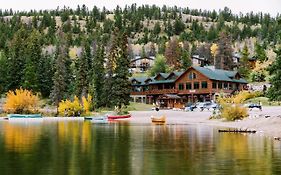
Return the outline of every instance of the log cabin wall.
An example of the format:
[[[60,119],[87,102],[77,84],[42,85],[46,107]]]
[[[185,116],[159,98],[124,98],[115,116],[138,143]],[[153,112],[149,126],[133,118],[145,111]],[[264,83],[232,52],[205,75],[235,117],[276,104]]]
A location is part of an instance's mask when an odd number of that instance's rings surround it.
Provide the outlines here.
[[[178,78],[175,84],[175,88],[178,89],[178,93],[179,95],[184,94],[208,94],[212,93],[212,81],[204,75],[192,68],[190,69]],[[204,86],[202,89],[202,82],[207,83],[207,87],[203,85]],[[191,85],[191,88],[187,86]],[[182,85],[183,87],[180,86]]]

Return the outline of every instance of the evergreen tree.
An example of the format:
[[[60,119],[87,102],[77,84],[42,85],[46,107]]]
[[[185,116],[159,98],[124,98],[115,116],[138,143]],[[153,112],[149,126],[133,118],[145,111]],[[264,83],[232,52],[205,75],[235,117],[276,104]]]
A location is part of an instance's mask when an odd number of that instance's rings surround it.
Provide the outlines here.
[[[276,100],[280,101],[281,99],[281,82],[280,84],[281,76],[281,48],[280,48],[274,52],[277,54],[275,61],[268,69],[271,76],[270,80],[271,86],[268,91],[268,96],[270,100]]]
[[[267,59],[268,59],[264,48],[257,42],[256,41],[255,48],[255,56],[258,60],[262,62],[267,61]]]
[[[189,47],[187,47],[188,45],[184,48],[183,49],[181,57],[181,69],[185,70],[192,65],[191,57],[189,51]]]
[[[89,65],[91,65],[91,64],[90,60],[92,59],[91,50],[89,43],[85,38],[83,43],[84,47],[82,49],[82,55],[79,59],[78,57],[78,66],[76,84],[76,93],[81,99],[83,96],[86,97],[88,93],[88,89],[90,81],[90,76],[89,71],[90,73],[90,69]]]
[[[7,87],[7,74],[8,74],[7,70],[8,60],[4,52],[0,51],[0,76],[1,74],[0,79],[0,96],[8,90]]]
[[[161,31],[161,27],[159,22],[156,22],[153,29],[153,33],[156,35],[159,35]]]
[[[185,28],[185,24],[180,20],[182,19],[176,19],[174,23],[173,29],[175,34],[178,35],[182,32],[183,32]]]
[[[69,76],[68,74],[69,70],[68,66],[69,66],[67,59],[68,59],[68,46],[66,43],[65,35],[64,33],[60,31],[60,35],[59,33],[60,38],[59,42],[57,46],[56,56],[55,65],[55,71],[53,79],[53,85],[50,97],[53,103],[57,106],[58,106],[59,102],[65,98],[66,98],[67,94],[67,88],[69,85]]]
[[[127,36],[126,34],[122,32],[119,33],[118,40],[119,41],[117,49],[118,49],[118,52],[116,60],[116,70],[115,68],[113,79],[114,77],[114,83],[112,87],[113,95],[112,101],[113,105],[118,107],[120,110],[122,106],[126,106],[129,104],[130,98],[131,84],[129,80],[130,75],[129,70],[130,65],[130,61],[128,57],[127,49],[128,43]]]
[[[224,32],[223,31],[220,35],[220,37],[218,43],[218,51],[215,57],[215,62],[214,60],[215,68],[218,69],[233,70],[234,66],[234,64],[232,56],[233,51],[232,49],[230,36],[229,36]]]
[[[52,79],[54,74],[53,69],[54,71],[53,64],[54,60],[53,55],[49,55],[47,52],[46,54],[42,56],[42,59],[39,59],[38,68],[38,75],[39,85],[40,91],[43,97],[49,97],[52,89],[53,84],[53,80]]]
[[[95,108],[99,108],[103,106],[106,106],[106,102],[105,99],[106,95],[105,94],[109,93],[104,89],[105,83],[105,71],[104,67],[105,59],[105,53],[104,47],[101,43],[101,41],[99,41],[95,56],[94,55],[93,66],[93,88],[94,106]]]
[[[25,60],[25,64],[23,82],[22,86],[26,89],[30,89],[36,92],[39,92],[40,90],[39,77],[39,71],[42,67],[39,66],[39,63],[42,58],[42,49],[41,38],[40,34],[37,30],[33,30],[30,35],[27,39],[26,43],[27,47],[26,47],[24,55],[26,59]]]
[[[7,90],[13,90],[18,88],[23,84],[24,80],[24,69],[25,57],[26,40],[28,36],[28,33],[25,28],[22,27],[19,31],[16,32],[14,36],[9,45],[8,49],[7,54],[6,54],[9,59],[7,66],[7,71],[8,73],[6,78],[7,82]]]
[[[242,56],[239,63],[239,68],[238,70],[241,75],[241,76],[246,77],[248,77],[250,73],[249,57],[249,53],[247,45],[245,44],[243,49],[242,52]]]

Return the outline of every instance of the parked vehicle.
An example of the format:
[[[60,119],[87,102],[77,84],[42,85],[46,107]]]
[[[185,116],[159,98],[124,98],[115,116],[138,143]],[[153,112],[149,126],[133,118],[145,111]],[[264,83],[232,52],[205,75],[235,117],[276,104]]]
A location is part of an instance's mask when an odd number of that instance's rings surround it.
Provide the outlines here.
[[[260,104],[256,104],[252,103],[253,104],[249,104],[248,107],[249,109],[258,108],[260,110],[262,110],[262,106]]]
[[[205,110],[203,109],[208,109],[208,110],[212,109],[214,110],[219,109],[219,105],[218,104],[211,101],[206,101],[208,102],[199,102],[195,104],[188,104],[185,109],[185,111],[193,111],[195,109],[199,109],[201,111]]]
[[[185,109],[183,110],[188,111],[192,111],[197,108],[196,105],[197,104],[188,103],[185,105]]]

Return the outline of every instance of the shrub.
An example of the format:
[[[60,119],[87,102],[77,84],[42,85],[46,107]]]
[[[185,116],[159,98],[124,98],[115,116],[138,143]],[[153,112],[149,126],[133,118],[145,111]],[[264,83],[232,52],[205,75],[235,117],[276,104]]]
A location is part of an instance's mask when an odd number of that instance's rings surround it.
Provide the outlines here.
[[[85,114],[89,114],[91,108],[92,100],[92,96],[90,95],[88,95],[86,99],[83,95],[82,100],[82,102]]]
[[[90,110],[90,106],[92,101],[92,98],[89,94],[87,98],[87,100],[84,96],[82,99],[82,103],[80,103],[79,99],[75,96],[73,101],[67,100],[62,100],[59,104],[58,110],[60,115],[63,116],[78,116],[84,114],[89,114]]]
[[[242,119],[248,116],[247,109],[244,107],[237,104],[228,104],[226,105],[222,108],[220,112],[221,112],[221,117],[224,118],[229,121],[233,121],[235,120]]]
[[[226,97],[222,97],[218,98],[218,103],[223,107],[220,109],[220,113],[219,117],[224,118],[227,120],[232,121],[239,119],[242,119],[248,116],[247,108],[243,107],[242,104],[244,102],[248,99],[249,99],[260,96],[261,94],[261,92],[253,92],[245,91],[241,91],[237,94],[232,96]]]
[[[226,97],[222,97],[218,98],[218,101],[220,104],[229,103],[241,104],[245,102],[246,100],[261,96],[262,94],[262,92],[253,92],[245,91],[241,91],[237,94],[232,96]]]
[[[8,113],[27,114],[34,113],[38,112],[38,108],[39,98],[37,94],[36,95],[32,93],[32,91],[20,88],[21,89],[17,89],[14,91],[9,91],[7,94],[6,101],[3,107],[4,111]]]

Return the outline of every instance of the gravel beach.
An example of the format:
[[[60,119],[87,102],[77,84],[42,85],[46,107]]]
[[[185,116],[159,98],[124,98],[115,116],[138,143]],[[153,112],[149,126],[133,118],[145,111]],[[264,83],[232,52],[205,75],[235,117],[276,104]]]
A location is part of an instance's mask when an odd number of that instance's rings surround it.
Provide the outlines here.
[[[167,110],[160,110],[159,112],[153,111],[131,111],[132,117],[130,120],[131,123],[151,123],[150,116],[158,116],[165,115],[167,118],[167,124],[186,124],[201,125],[205,125],[232,128],[253,130],[257,130],[257,134],[260,134],[272,137],[281,137],[281,107],[263,107],[262,111],[255,109],[249,111],[249,117],[243,120],[235,121],[225,121],[218,119],[214,119],[210,120],[209,118],[212,114],[212,111],[196,111],[190,112]]]

